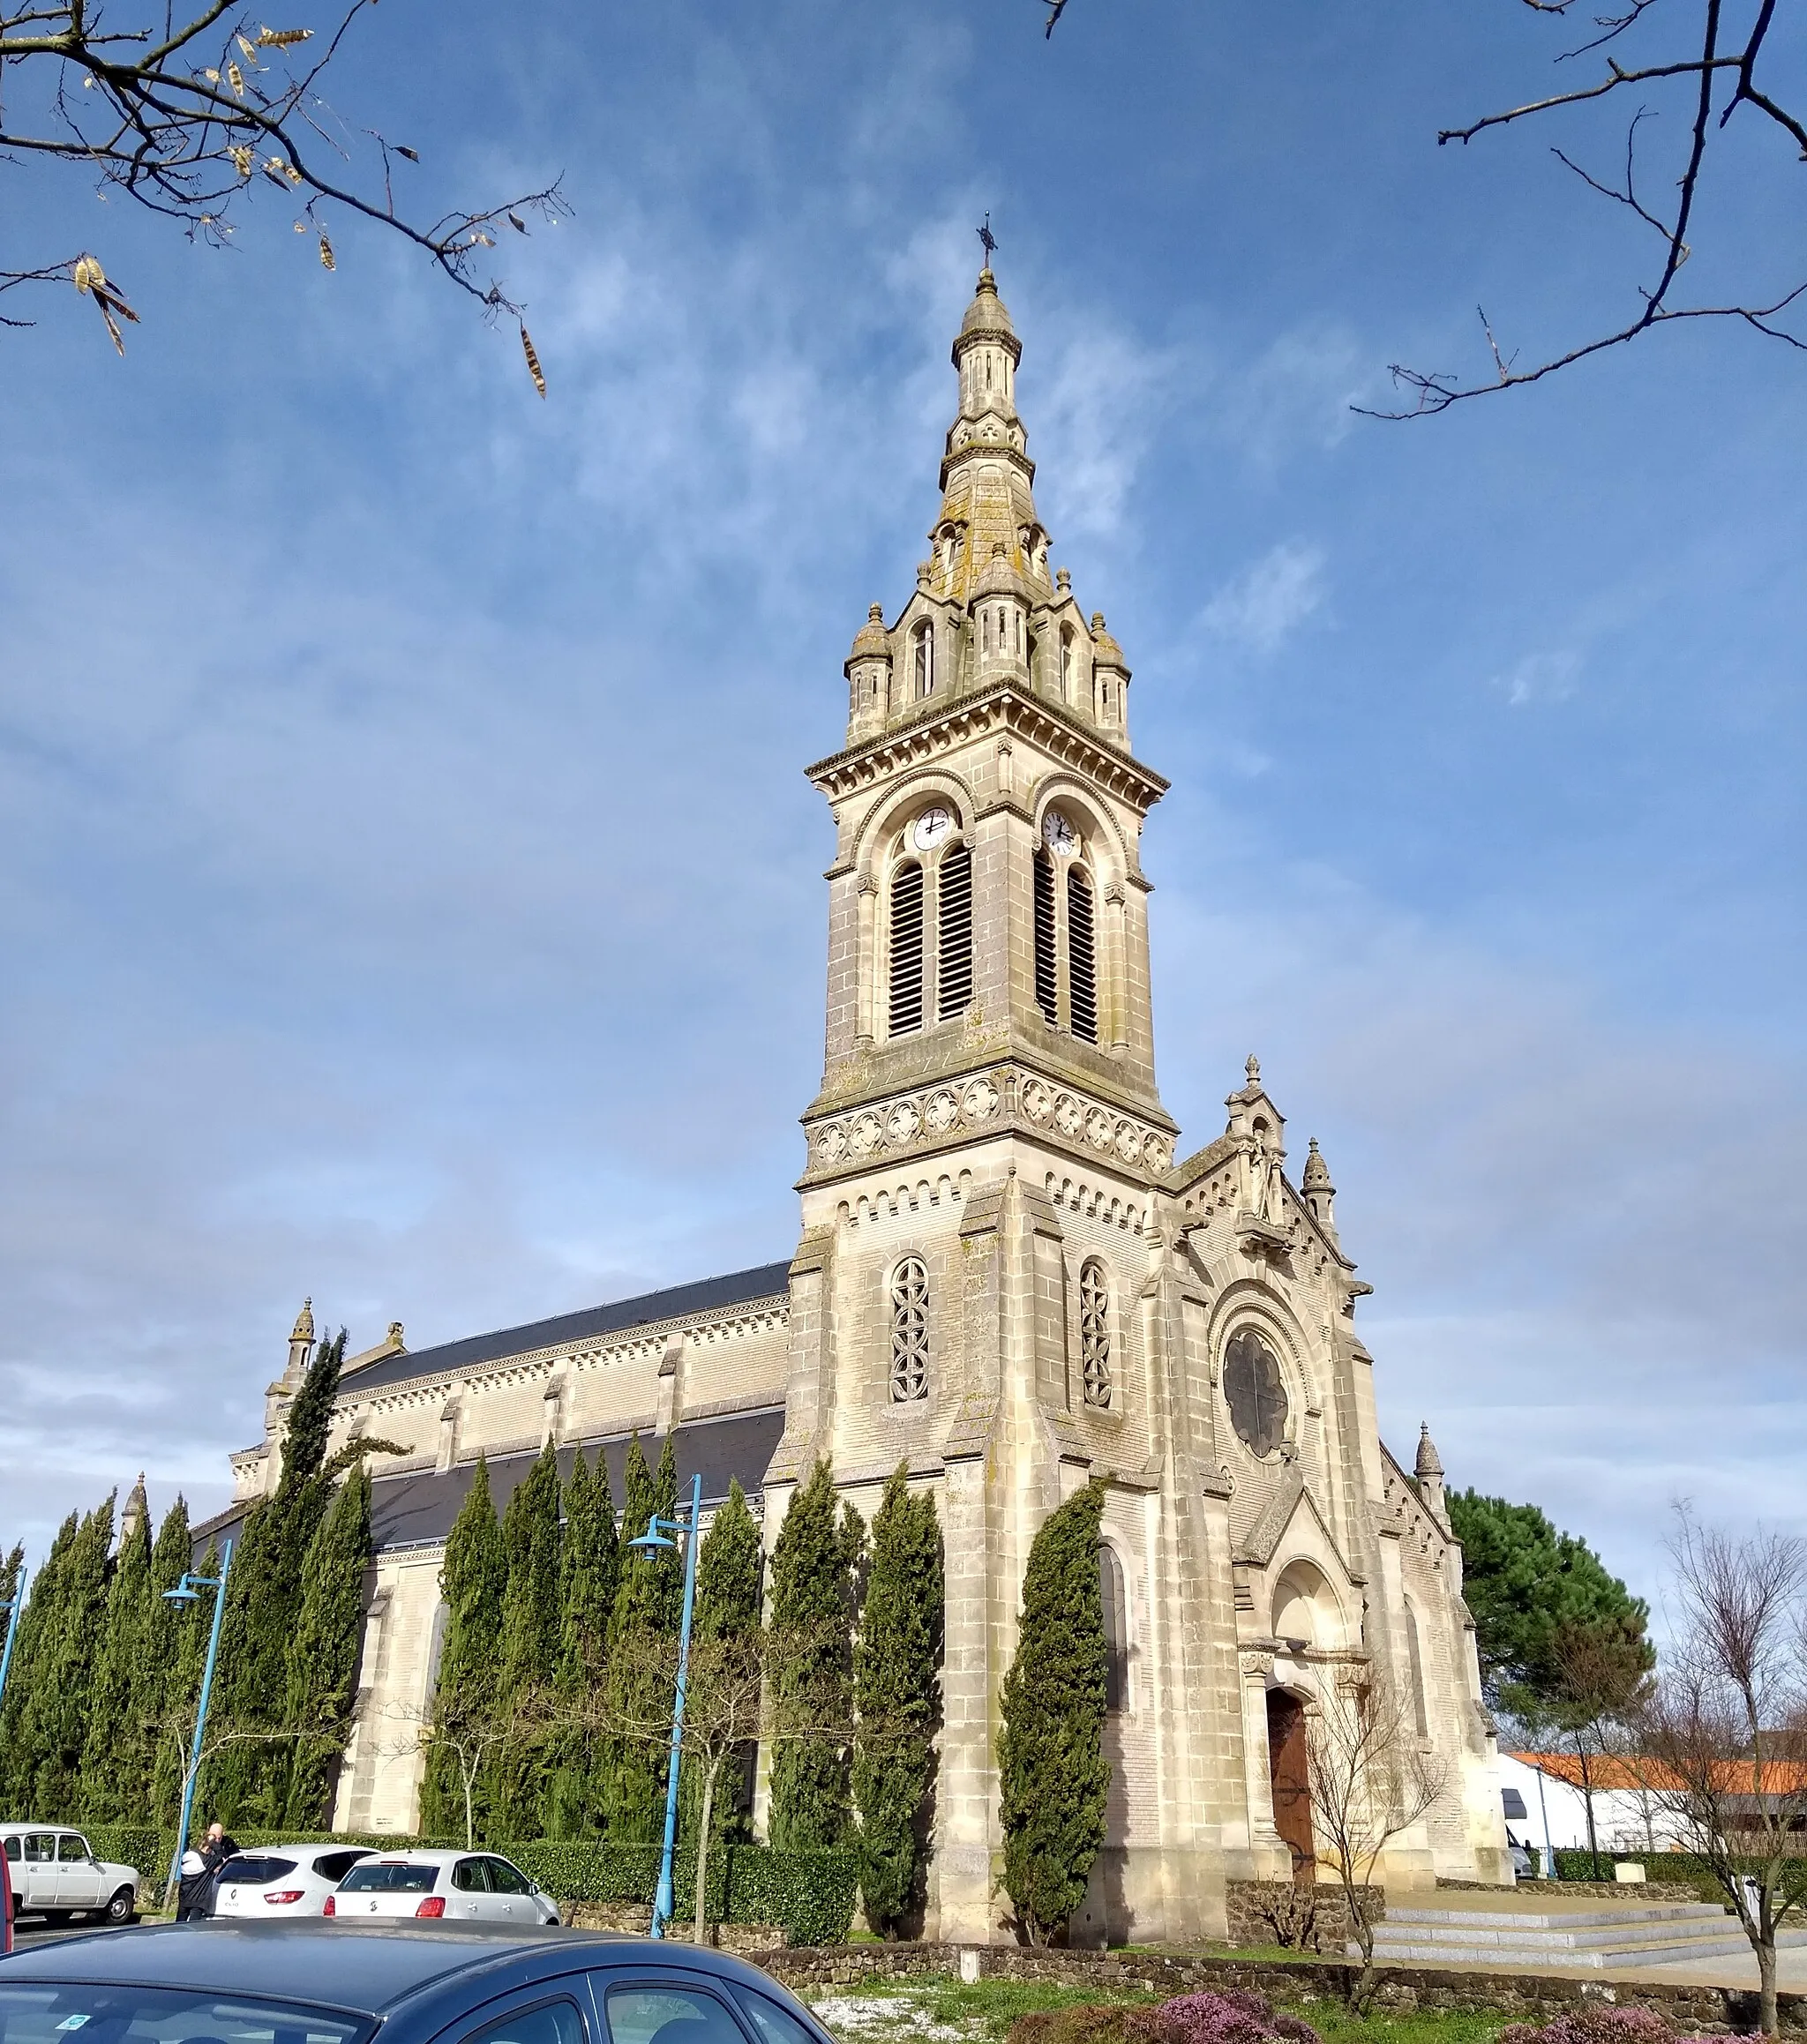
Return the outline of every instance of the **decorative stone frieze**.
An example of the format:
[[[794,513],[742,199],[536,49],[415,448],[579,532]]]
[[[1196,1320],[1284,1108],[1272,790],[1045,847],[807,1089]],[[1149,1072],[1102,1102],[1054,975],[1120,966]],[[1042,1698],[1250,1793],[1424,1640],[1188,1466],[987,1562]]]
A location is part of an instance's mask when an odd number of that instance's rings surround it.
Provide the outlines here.
[[[864,1169],[874,1159],[927,1152],[993,1130],[1013,1127],[1043,1135],[1078,1155],[1107,1160],[1156,1179],[1172,1165],[1172,1143],[1166,1131],[1070,1086],[1005,1067],[921,1088],[815,1122],[808,1128],[809,1159],[803,1183],[811,1184]]]

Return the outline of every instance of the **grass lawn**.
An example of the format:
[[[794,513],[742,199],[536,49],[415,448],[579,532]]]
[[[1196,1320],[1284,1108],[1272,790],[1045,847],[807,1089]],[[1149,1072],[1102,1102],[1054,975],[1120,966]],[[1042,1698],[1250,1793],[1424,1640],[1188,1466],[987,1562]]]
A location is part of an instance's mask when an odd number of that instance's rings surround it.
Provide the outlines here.
[[[919,1980],[877,1982],[806,1995],[819,2019],[844,2044],[1000,2044],[1016,2018],[1030,2012],[1085,2004],[1143,2004],[1161,1997],[1134,1990],[1114,1993],[1094,1987],[994,1979],[968,1984],[950,1976],[930,1976]],[[1466,2013],[1354,2016],[1334,1995],[1320,1995],[1287,2003],[1314,2025],[1327,2044],[1490,2044],[1513,2017]]]

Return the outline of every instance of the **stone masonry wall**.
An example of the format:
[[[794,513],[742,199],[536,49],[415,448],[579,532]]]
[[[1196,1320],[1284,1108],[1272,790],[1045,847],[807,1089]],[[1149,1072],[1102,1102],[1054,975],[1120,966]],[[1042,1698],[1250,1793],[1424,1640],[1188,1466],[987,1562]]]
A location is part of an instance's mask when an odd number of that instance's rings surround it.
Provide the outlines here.
[[[1293,1946],[1304,1950],[1342,1956],[1351,1932],[1347,1903],[1340,1885],[1275,1881],[1233,1881],[1226,1883],[1227,1943],[1240,1946]],[[1363,1891],[1368,1902],[1370,1922],[1384,1914],[1384,1890],[1370,1887]]]

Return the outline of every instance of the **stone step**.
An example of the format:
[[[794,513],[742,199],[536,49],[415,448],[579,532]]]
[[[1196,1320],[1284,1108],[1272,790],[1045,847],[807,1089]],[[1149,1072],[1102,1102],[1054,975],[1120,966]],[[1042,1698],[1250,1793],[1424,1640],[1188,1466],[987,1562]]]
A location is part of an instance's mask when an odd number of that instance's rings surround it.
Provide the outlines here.
[[[1727,1913],[1721,1905],[1707,1903],[1649,1905],[1587,1910],[1537,1912],[1518,1907],[1441,1908],[1389,1903],[1384,1921],[1418,1926],[1452,1926],[1466,1929],[1507,1928],[1575,1929],[1633,1924],[1657,1924],[1723,1918]]]
[[[1376,1928],[1376,1934],[1396,1942],[1431,1944],[1451,1943],[1531,1950],[1579,1948],[1622,1949],[1659,1942],[1683,1942],[1740,1931],[1734,1920],[1721,1914],[1673,1922],[1576,1928],[1557,1925],[1546,1928],[1399,1924],[1385,1919]]]
[[[1629,1970],[1750,1952],[1748,1942],[1741,1935],[1734,1939],[1714,1937],[1615,1950],[1571,1948],[1541,1951],[1451,1944],[1375,1944],[1375,1959],[1381,1964],[1406,1961],[1446,1965],[1455,1964],[1489,1966],[1555,1965],[1568,1968],[1603,1969],[1608,1967]]]

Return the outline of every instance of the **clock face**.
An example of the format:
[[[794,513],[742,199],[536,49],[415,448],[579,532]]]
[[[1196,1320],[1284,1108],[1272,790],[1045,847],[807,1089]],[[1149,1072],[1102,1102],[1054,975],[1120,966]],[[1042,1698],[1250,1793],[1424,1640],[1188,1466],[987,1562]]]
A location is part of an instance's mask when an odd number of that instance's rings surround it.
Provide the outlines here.
[[[1061,856],[1071,856],[1078,848],[1078,836],[1070,822],[1059,810],[1050,810],[1046,817],[1043,829],[1045,841],[1051,851]]]
[[[946,837],[954,827],[951,812],[943,807],[937,806],[926,811],[916,820],[910,835],[915,850],[925,851],[931,850]]]

